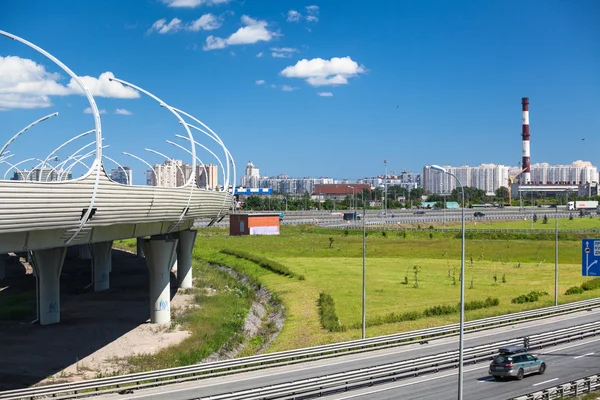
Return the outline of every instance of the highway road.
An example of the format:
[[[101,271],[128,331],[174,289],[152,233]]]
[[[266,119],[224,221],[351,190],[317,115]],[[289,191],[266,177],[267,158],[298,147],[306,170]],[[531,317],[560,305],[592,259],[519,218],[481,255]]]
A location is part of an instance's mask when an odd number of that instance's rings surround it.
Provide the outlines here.
[[[596,338],[570,343],[539,351],[532,351],[533,355],[543,359],[547,362],[548,368],[544,375],[528,375],[522,381],[514,380],[507,380],[497,381],[488,375],[488,363],[483,363],[465,366],[464,373],[464,386],[463,399],[505,400],[594,374],[600,372],[600,338]],[[373,399],[382,400],[412,399],[425,400],[456,399],[458,374],[456,370],[450,372],[446,371],[413,379],[396,382],[329,396],[321,397],[330,400],[369,400]]]
[[[237,391],[302,380],[369,367],[393,363],[457,350],[457,336],[428,341],[424,344],[415,344],[340,357],[213,378],[136,391],[127,395],[105,395],[98,398],[107,399],[183,400],[202,398]],[[466,366],[465,381],[465,391],[472,399],[491,398],[486,395],[481,398],[481,390],[497,390],[502,399],[508,397],[499,384],[504,384],[506,388],[514,388],[516,394],[524,394],[528,392],[532,384],[555,378],[567,380],[588,375],[600,369],[600,358],[591,355],[575,359],[574,357],[592,352],[600,343],[594,338],[546,349],[540,352],[548,359],[549,366],[547,374],[542,377],[529,377],[522,382],[494,382],[487,379],[487,366],[489,362]],[[589,311],[583,311],[561,317],[556,317],[527,322],[511,326],[465,334],[465,348],[541,333],[600,320],[600,309]],[[360,394],[364,389],[342,394],[346,396],[358,395],[363,399],[396,398],[417,399],[439,399],[448,398],[444,394],[456,392],[456,371],[446,370],[436,374],[424,375],[420,378],[395,382],[395,387],[385,390],[389,386],[381,385],[370,388],[373,393]],[[554,375],[564,369],[554,366],[566,360],[574,363],[569,369],[573,374]],[[438,392],[438,386],[445,388]],[[574,354],[568,357],[564,354]]]

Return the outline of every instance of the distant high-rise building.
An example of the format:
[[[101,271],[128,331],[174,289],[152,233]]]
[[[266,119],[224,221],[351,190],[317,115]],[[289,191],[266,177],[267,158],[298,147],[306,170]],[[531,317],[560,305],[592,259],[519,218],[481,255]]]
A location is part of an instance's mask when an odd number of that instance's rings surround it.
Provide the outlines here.
[[[598,169],[589,162],[578,160],[569,165],[550,165],[547,163],[538,163],[531,165],[531,183],[536,184],[557,184],[561,183],[576,184],[582,184],[598,182]]]
[[[119,168],[112,169],[110,173],[110,178],[114,181],[122,184],[129,185],[133,185],[133,179],[132,172],[131,168],[127,166],[123,166],[123,169]]]
[[[260,177],[259,168],[255,167],[251,161],[249,161],[245,169],[245,175],[241,177],[241,186],[247,188],[258,188],[259,184],[258,182]]]
[[[204,188],[208,186],[209,189],[216,189],[218,185],[218,168],[216,164],[208,163],[210,164],[198,165],[196,168],[196,177],[197,183],[199,188]],[[206,174],[204,173],[206,168]]]
[[[510,167],[502,165],[488,164],[482,164],[476,167],[464,166],[456,167],[444,166],[448,172],[452,173],[459,179],[463,186],[470,187],[474,187],[483,190],[489,195],[493,195],[499,187],[508,187],[508,179]],[[423,188],[427,191],[433,194],[450,194],[458,185],[455,179],[450,175],[431,170],[430,166],[425,166],[423,170]]]
[[[182,171],[182,161],[180,160],[169,159],[162,164],[157,164],[153,166],[154,172],[148,170],[147,177],[147,182],[150,177],[150,186],[173,187],[177,187],[179,183],[183,182]]]

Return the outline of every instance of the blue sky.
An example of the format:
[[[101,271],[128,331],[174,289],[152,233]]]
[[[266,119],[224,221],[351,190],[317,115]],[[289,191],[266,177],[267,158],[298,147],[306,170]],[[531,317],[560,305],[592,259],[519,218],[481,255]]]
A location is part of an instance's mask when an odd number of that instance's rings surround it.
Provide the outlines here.
[[[0,29],[21,36],[56,56],[80,76],[88,76],[99,108],[106,111],[102,119],[107,155],[134,168],[134,182],[142,183],[144,165],[121,154],[126,150],[156,164],[162,158],[144,151],[144,146],[190,161],[187,155],[164,141],[184,132],[174,117],[148,97],[106,82],[107,73],[147,89],[174,106],[196,115],[220,135],[234,156],[240,172],[250,159],[264,175],[319,176],[354,179],[384,173],[383,159],[389,160],[388,171],[419,170],[426,164],[474,165],[492,163],[515,166],[521,157],[521,97],[530,97],[531,163],[567,164],[580,159],[600,164],[600,4],[596,0],[411,1],[141,0],[36,1],[4,0],[0,2]],[[10,146],[14,161],[35,156],[41,158],[65,140],[94,127],[86,99],[69,88],[69,77],[42,55],[16,42],[0,37],[0,123],[3,142],[32,121],[58,110],[59,115],[33,128]],[[92,140],[92,136],[76,141],[60,155],[65,156]],[[205,137],[196,138],[216,152],[218,148]],[[208,163],[215,160],[199,149],[199,156]]]

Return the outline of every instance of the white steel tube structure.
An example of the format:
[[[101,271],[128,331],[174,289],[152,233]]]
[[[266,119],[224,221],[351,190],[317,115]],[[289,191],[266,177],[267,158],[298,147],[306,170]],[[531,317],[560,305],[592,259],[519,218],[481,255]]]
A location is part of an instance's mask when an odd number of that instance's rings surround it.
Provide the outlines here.
[[[185,183],[185,175],[181,167],[175,163],[175,159],[168,156],[155,150],[147,148],[145,148],[145,151],[151,152],[161,156],[168,160],[170,160],[178,169],[181,174],[182,178],[182,179]],[[195,170],[193,170],[192,175],[196,174],[195,173]],[[194,169],[195,167],[195,159],[194,161]]]
[[[24,176],[22,172],[16,168],[17,166],[26,162],[32,161],[36,161],[40,162],[44,161],[40,159],[35,157],[33,157],[21,161],[12,165],[11,163],[11,167],[7,169],[7,170],[4,175],[3,179],[6,179],[6,177],[8,173],[11,169],[15,168],[24,179],[25,180]],[[27,180],[28,179],[31,172],[31,170],[27,176]],[[55,168],[50,168],[56,172],[57,172]]]
[[[115,78],[109,78],[110,81],[115,81],[127,86],[131,87],[147,95],[157,101],[162,106],[168,109],[173,114],[174,114],[179,121],[184,127],[188,134],[191,142],[195,141],[194,140],[193,136],[188,126],[179,114],[169,105],[153,94],[137,86],[125,81]],[[192,145],[192,171],[194,171],[187,183],[185,184],[190,186],[190,192],[188,198],[187,205],[181,212],[178,223],[172,225],[169,231],[170,232],[176,229],[183,220],[185,215],[189,209],[194,191],[196,185],[190,185],[195,180],[196,160],[196,154],[195,147]]]
[[[140,157],[137,156],[133,154],[127,152],[123,152],[124,155],[132,157],[140,161],[149,167],[152,171],[155,177],[155,179],[158,185],[158,176],[152,165]]]
[[[233,182],[232,194],[234,193],[235,189],[236,169],[234,160],[229,151],[219,136],[209,127],[201,121],[188,113],[182,110],[175,108],[174,110],[186,116],[200,124],[213,134],[211,135],[199,128],[192,125],[188,125],[200,131],[201,131],[221,145],[224,151],[226,156],[227,166],[227,174],[228,178],[227,181],[227,185],[229,185],[229,162],[231,162],[233,169]]]
[[[63,161],[61,163],[57,164],[55,168],[63,167],[67,162],[71,160],[75,157],[82,151],[87,148],[94,145],[95,143],[96,142],[91,142],[83,146],[77,150],[68,157]]]
[[[44,160],[43,164],[45,165],[52,156],[63,147],[77,139],[94,132],[94,130],[91,130],[84,132],[66,141],[56,148],[51,152],[50,152]]]
[[[102,149],[101,148],[102,136],[100,116],[98,108],[91,93],[80,78],[62,62],[49,53],[37,46],[17,36],[4,31],[0,30],[0,34],[11,39],[18,41],[26,45],[44,55],[60,67],[68,74],[84,93],[91,107],[94,120],[96,135],[96,158],[94,166],[96,170],[94,186],[89,206],[82,218],[78,227],[64,244],[68,245],[80,232],[88,220],[94,206],[100,182]]]
[[[166,142],[183,150],[189,154],[191,155],[192,154],[191,150],[189,150],[182,146],[172,141],[168,140],[166,140]],[[196,159],[200,165],[202,165],[205,175],[205,177],[208,177],[206,168],[204,162],[197,156],[196,155]],[[205,188],[208,189],[208,178],[206,178],[206,183]]]
[[[81,160],[90,157],[94,154],[95,150],[94,150],[82,155],[72,155],[65,161],[72,160],[73,160],[73,163],[68,167],[61,171],[61,175],[65,176],[65,178],[69,176],[68,175],[71,171],[75,164],[79,163],[83,165],[87,168],[89,169],[86,164],[82,163]],[[103,149],[110,147],[109,145],[108,145],[100,147]]]
[[[16,155],[14,154],[7,154],[11,152],[10,151],[6,151],[8,152],[5,152],[5,156],[1,157],[0,158],[0,162],[8,159]]]
[[[105,155],[103,155],[103,158],[105,158],[117,165],[124,173],[126,177],[127,185],[131,185],[131,183],[129,180],[129,176],[127,172],[122,165],[113,159]]]
[[[213,155],[218,162],[221,167],[223,175],[224,183],[223,181],[223,186],[224,190],[229,183],[228,178],[225,173],[225,168],[222,162],[218,156],[212,151],[208,148],[197,141],[194,141],[194,144],[199,146],[206,150],[207,151],[212,155]],[[182,139],[187,140],[189,140],[187,138],[181,135],[176,134],[175,136]]]
[[[461,233],[461,259],[460,294],[460,321],[459,344],[459,361],[458,384],[458,400],[463,400],[463,381],[464,337],[464,291],[465,269],[465,216],[464,212],[465,208],[465,201],[464,188],[457,176],[449,172],[444,168],[438,165],[431,165],[431,169],[443,173],[447,174],[453,177],[461,188],[462,198]]]
[[[37,124],[49,119],[53,117],[58,115],[58,111],[54,113],[50,114],[43,117],[31,123],[21,130],[10,139],[6,142],[0,150],[0,155],[1,157],[4,153],[7,147],[13,142],[22,134]]]

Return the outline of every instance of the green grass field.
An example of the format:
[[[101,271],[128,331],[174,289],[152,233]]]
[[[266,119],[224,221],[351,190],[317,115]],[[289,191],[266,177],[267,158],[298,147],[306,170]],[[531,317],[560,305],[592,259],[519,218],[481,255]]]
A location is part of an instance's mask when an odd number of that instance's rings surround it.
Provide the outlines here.
[[[282,263],[296,273],[306,276],[306,280],[300,281],[276,275],[256,266],[241,272],[255,276],[282,299],[288,311],[288,317],[284,329],[272,347],[273,351],[358,338],[360,329],[331,334],[320,326],[316,302],[320,292],[327,292],[333,297],[341,324],[353,325],[361,321],[362,259],[362,233],[354,231],[346,235],[343,230],[321,229],[309,226],[294,227],[282,226],[281,236],[254,236],[230,237],[224,229],[201,230],[196,245],[199,256],[212,256],[225,248],[236,249],[258,254]],[[385,235],[373,230],[367,236],[367,321],[394,312],[419,311],[434,305],[456,305],[459,297],[460,241],[454,233],[433,232],[433,238],[429,237],[429,231],[416,232],[408,231],[405,238],[402,232],[387,231]],[[466,301],[484,299],[489,296],[500,298],[500,306],[467,312],[466,320],[551,305],[554,300],[554,240],[499,240],[473,239],[466,241]],[[559,303],[596,297],[594,291],[572,296],[564,296],[565,290],[586,280],[581,274],[581,242],[572,239],[559,241]],[[425,327],[457,322],[458,314],[376,326],[367,329],[367,335],[372,336]],[[533,290],[549,292],[536,303],[512,304],[510,299]],[[420,266],[418,289],[414,287],[413,266]],[[227,265],[229,256],[221,255],[220,259]],[[574,225],[583,221],[564,219]],[[409,284],[402,284],[407,276]],[[501,283],[503,275],[507,283]]]

